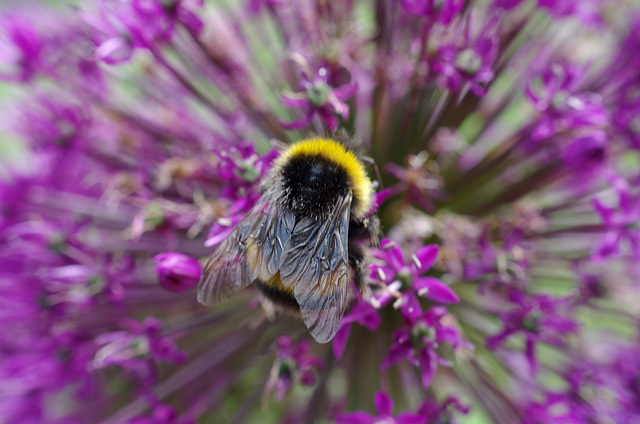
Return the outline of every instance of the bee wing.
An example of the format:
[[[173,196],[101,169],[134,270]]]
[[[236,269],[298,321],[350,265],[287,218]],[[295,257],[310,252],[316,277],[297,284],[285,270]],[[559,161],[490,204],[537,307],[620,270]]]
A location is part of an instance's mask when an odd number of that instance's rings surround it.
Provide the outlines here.
[[[294,297],[299,305],[302,318],[309,331],[316,341],[323,343],[330,341],[336,333],[344,312],[349,281],[348,254],[348,238],[350,207],[352,196],[351,192],[340,199],[329,218],[321,223],[309,217],[297,221],[291,237],[285,245],[283,262],[279,272],[284,287],[294,287]]]
[[[279,205],[273,194],[267,192],[238,224],[230,234],[215,251],[205,265],[198,287],[197,298],[200,303],[207,305],[214,304],[226,299],[230,295],[244,288],[257,279],[267,281],[279,270],[284,244],[288,241],[294,226],[295,220],[293,214]]]

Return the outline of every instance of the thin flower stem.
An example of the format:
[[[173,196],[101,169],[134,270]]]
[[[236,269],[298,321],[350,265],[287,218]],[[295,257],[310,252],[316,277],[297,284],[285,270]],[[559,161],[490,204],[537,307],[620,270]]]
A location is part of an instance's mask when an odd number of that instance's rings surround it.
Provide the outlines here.
[[[424,22],[420,39],[420,49],[411,78],[410,86],[411,86],[409,97],[403,119],[402,117],[400,127],[402,132],[400,133],[399,138],[404,138],[412,123],[416,121],[415,115],[419,103],[420,93],[422,90],[418,90],[418,84],[421,77],[420,71],[425,69],[423,62],[425,61],[428,51],[428,46],[429,36],[434,22],[430,20],[426,20]]]
[[[278,123],[277,119],[262,107],[256,99],[250,94],[253,92],[252,87],[246,87],[235,79],[234,73],[223,63],[221,58],[213,56],[200,39],[190,32],[189,33],[190,37],[211,65],[226,74],[232,85],[235,96],[243,103],[246,112],[255,118],[253,121],[259,125],[261,129],[265,130],[274,137],[286,142],[288,138],[282,127]],[[183,53],[180,56],[184,62]],[[177,50],[180,47],[175,46]]]
[[[472,214],[482,216],[499,206],[508,202],[513,202],[528,194],[533,190],[550,184],[559,179],[562,175],[562,170],[557,163],[552,163],[541,168],[533,174],[517,183],[513,184],[510,188],[494,198],[472,210]]]
[[[182,85],[196,98],[224,121],[229,122],[233,121],[231,118],[231,113],[219,105],[215,103],[203,94],[190,82],[188,78],[184,76],[168,62],[164,56],[157,47],[151,47],[150,50],[155,59]],[[225,127],[236,136],[242,138],[232,126],[228,125]]]
[[[203,354],[198,358],[193,360],[171,376],[154,387],[154,393],[161,399],[167,397],[172,393],[179,390],[184,386],[210,369],[218,366],[227,359],[236,355],[238,350],[254,339],[254,335],[257,331],[247,331],[242,335],[237,334],[232,338],[228,338],[225,344],[218,345],[214,346],[211,350]],[[108,418],[99,424],[114,424],[123,422],[143,412],[147,407],[146,401],[138,399],[124,407]]]
[[[551,230],[531,235],[532,238],[542,238],[560,236],[565,236],[572,233],[602,233],[606,231],[602,224],[586,224],[576,226]]]
[[[305,410],[302,423],[311,424],[315,423],[319,417],[323,416],[323,409],[325,412],[328,406],[327,391],[327,385],[329,376],[334,367],[334,356],[331,349],[326,349],[325,358],[325,368],[322,372]]]

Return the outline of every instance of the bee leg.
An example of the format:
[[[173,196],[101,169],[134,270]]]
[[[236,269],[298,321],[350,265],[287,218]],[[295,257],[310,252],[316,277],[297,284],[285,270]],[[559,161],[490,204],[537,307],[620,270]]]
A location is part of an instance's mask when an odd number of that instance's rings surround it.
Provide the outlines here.
[[[360,220],[351,219],[349,226],[349,236],[350,246],[354,244],[353,241],[363,242],[367,244],[376,246],[379,242],[380,224],[379,219],[375,216],[371,216]]]
[[[354,272],[354,281],[358,290],[363,296],[367,300],[370,294],[369,283],[367,273],[367,266],[368,262],[366,259],[366,255],[362,245],[355,243],[351,243],[349,246],[349,263]]]
[[[358,220],[352,219],[349,225],[349,263],[354,272],[354,280],[357,288],[365,299],[369,300],[371,293],[370,282],[367,273],[368,258],[364,246],[367,245],[377,245],[380,228],[379,220],[375,215]]]
[[[262,296],[260,296],[259,300],[264,314],[261,318],[260,322],[264,322],[265,318],[269,322],[275,321],[276,317],[276,310],[275,305],[271,301],[267,299]]]
[[[367,240],[369,244],[374,246],[378,246],[379,242],[380,228],[380,222],[377,216],[373,215],[365,219],[367,221],[365,226],[367,234]]]

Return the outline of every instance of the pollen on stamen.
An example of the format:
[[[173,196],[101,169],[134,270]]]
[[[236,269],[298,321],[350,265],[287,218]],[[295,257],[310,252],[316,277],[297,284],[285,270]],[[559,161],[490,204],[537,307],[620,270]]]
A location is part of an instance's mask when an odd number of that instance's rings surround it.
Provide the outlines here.
[[[369,303],[376,309],[380,309],[381,305],[381,304],[377,299],[373,298],[371,298],[370,300],[369,298]]]
[[[229,227],[232,225],[232,221],[228,218],[224,217],[222,217],[217,220],[217,223],[222,226]]]

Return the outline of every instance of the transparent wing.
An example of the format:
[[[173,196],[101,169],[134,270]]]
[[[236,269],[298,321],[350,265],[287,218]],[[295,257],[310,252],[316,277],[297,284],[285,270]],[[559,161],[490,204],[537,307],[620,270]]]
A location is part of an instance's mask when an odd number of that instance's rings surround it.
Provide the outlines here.
[[[294,297],[299,305],[302,318],[312,336],[320,343],[326,343],[334,337],[342,318],[346,302],[349,281],[348,272],[348,235],[351,197],[351,192],[340,199],[329,218],[321,223],[308,217],[298,220],[288,241],[284,246],[284,255],[279,273],[284,287],[294,287]]]
[[[205,265],[198,287],[197,298],[200,303],[207,305],[214,304],[226,299],[230,295],[246,287],[257,279],[267,281],[280,269],[283,247],[290,237],[295,221],[292,213],[279,206],[272,194],[266,193],[238,224],[230,234],[214,252]]]

